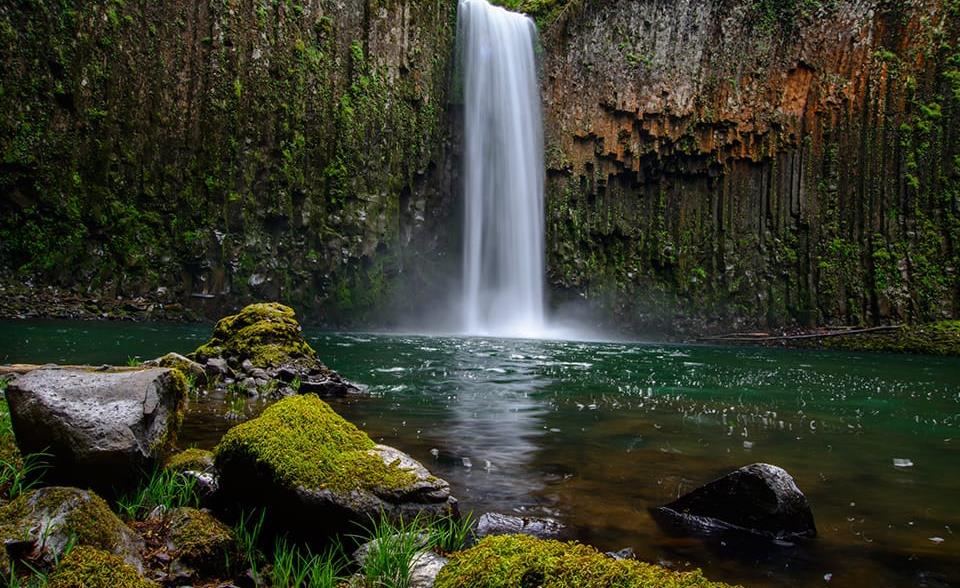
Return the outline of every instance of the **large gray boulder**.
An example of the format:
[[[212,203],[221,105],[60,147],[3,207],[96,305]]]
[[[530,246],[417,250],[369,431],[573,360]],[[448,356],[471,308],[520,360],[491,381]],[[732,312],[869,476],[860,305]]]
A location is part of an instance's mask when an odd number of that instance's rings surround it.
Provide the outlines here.
[[[756,463],[736,470],[695,490],[664,506],[654,509],[654,516],[662,522],[668,522],[696,532],[709,533],[715,531],[741,531],[780,540],[816,536],[816,529],[812,512],[807,500],[790,475],[784,469],[770,464]]]
[[[51,566],[61,558],[69,545],[94,547],[119,556],[142,572],[143,564],[140,555],[143,545],[139,537],[114,514],[104,500],[90,491],[67,487],[48,487],[26,493],[0,508],[0,541],[4,545],[0,550],[0,570],[6,578],[12,559],[29,558],[36,566],[37,560]]]
[[[416,515],[439,516],[453,512],[456,504],[447,482],[432,475],[422,464],[395,448],[376,444],[364,433],[334,412],[325,402],[312,394],[286,398],[266,409],[260,417],[234,427],[226,434],[215,452],[222,499],[237,502],[242,509],[270,508],[270,520],[284,529],[302,530],[316,537],[318,533],[356,532],[358,525],[366,526],[381,516],[411,518]]]
[[[102,373],[75,369],[40,369],[21,376],[8,387],[6,393],[17,443],[22,453],[48,453],[50,468],[45,474],[45,480],[109,491],[121,489],[134,481],[160,459],[170,447],[182,420],[186,396],[186,384],[180,371],[164,368]]]

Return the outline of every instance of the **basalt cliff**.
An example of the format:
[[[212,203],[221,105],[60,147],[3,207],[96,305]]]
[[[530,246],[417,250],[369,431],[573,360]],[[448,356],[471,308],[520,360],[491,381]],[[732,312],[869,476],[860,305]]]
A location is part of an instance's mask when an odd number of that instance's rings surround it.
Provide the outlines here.
[[[226,0],[191,2],[33,0],[0,6],[0,270],[4,300],[42,286],[76,298],[143,299],[212,316],[255,299],[272,298],[294,304],[311,323],[359,325],[383,321],[459,278],[458,79],[455,64],[455,0]],[[504,0],[538,19],[547,158],[547,261],[554,305],[589,304],[601,319],[639,331],[932,321],[960,315],[960,9],[958,0],[676,0]]]

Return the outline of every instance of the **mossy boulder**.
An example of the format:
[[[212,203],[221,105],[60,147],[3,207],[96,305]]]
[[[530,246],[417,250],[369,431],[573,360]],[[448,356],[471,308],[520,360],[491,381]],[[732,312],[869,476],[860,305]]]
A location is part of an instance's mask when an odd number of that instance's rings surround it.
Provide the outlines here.
[[[136,484],[144,471],[149,471],[171,448],[182,421],[186,401],[187,387],[184,377],[177,369],[159,368],[108,373],[88,370],[56,368],[35,370],[18,378],[8,388],[6,393],[18,446],[23,453],[46,453],[51,467],[45,474],[45,481],[91,488],[110,493]]]
[[[281,524],[302,528],[320,528],[327,531],[356,530],[355,523],[366,524],[382,511],[389,516],[436,515],[447,513],[455,504],[446,482],[433,476],[420,464],[407,455],[393,448],[376,444],[363,432],[334,412],[330,406],[314,395],[289,397],[266,409],[261,416],[231,429],[215,450],[216,466],[220,473],[221,493],[248,508],[270,507],[271,519]]]
[[[158,588],[157,584],[141,576],[137,569],[116,555],[93,547],[79,546],[73,549],[61,562],[48,581],[47,588]]]
[[[212,451],[195,448],[189,448],[173,455],[168,458],[164,465],[165,468],[173,471],[182,472],[189,471],[202,472],[210,470],[214,467],[214,455]]]
[[[726,584],[708,581],[699,571],[679,573],[654,565],[634,560],[610,558],[591,547],[574,542],[565,543],[554,540],[543,540],[523,535],[499,535],[485,538],[472,548],[452,555],[447,565],[440,570],[434,584],[435,588],[525,588],[531,586],[545,588],[606,587],[629,588],[725,588]]]
[[[305,367],[313,367],[320,364],[315,352],[305,339],[293,309],[278,303],[259,303],[249,305],[236,314],[222,318],[216,325],[211,339],[194,352],[195,357],[201,360],[213,357],[233,358],[240,362],[248,359],[253,367],[264,368],[294,365]]]
[[[9,567],[9,553],[31,554],[39,551],[40,560],[50,564],[59,559],[71,541],[76,545],[96,548],[113,554],[136,570],[144,569],[139,553],[143,546],[140,538],[114,514],[104,500],[91,491],[67,487],[48,487],[26,493],[0,508],[0,541],[7,546],[6,550],[0,549],[0,568],[5,572]]]
[[[232,530],[207,512],[192,508],[176,508],[165,514],[169,532],[167,539],[167,547],[174,556],[178,565],[182,570],[184,566],[197,571],[202,575],[215,575],[225,573],[226,561],[239,561],[236,538]]]
[[[238,313],[221,319],[216,325],[211,339],[196,349],[192,356],[205,367],[214,379],[233,378],[254,394],[258,392],[284,396],[297,392],[312,393],[322,396],[343,396],[361,390],[324,365],[303,336],[301,327],[292,308],[276,303],[259,303],[247,306]]]

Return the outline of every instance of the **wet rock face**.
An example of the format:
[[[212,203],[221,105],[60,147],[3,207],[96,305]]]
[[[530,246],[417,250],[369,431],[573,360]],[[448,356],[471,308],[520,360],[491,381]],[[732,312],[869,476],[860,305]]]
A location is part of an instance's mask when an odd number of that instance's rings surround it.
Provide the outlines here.
[[[713,530],[743,531],[779,539],[787,539],[803,537],[812,538],[817,534],[812,512],[806,498],[786,471],[776,466],[759,463],[743,467],[703,486],[662,507],[653,510],[659,520],[686,527],[693,531],[709,532]]]
[[[45,474],[45,480],[113,491],[136,481],[143,471],[148,471],[169,449],[180,425],[186,399],[186,385],[181,372],[165,368],[148,369],[110,373],[57,368],[35,370],[18,378],[7,387],[6,396],[10,406],[13,427],[21,453],[48,453],[51,467]]]
[[[553,519],[533,517],[520,517],[497,513],[485,513],[478,520],[475,529],[477,539],[492,535],[521,534],[527,535],[541,539],[555,539],[561,537],[565,528],[563,524]]]
[[[543,90],[546,141],[548,272],[555,289],[583,295],[623,321],[671,330],[697,330],[697,317],[726,329],[751,325],[868,323],[902,319],[932,321],[959,314],[958,283],[956,182],[937,179],[957,176],[959,107],[954,46],[943,48],[939,37],[960,38],[960,21],[938,0],[891,4],[877,1],[777,2],[679,0],[675,2],[572,0],[562,18],[543,27]]]

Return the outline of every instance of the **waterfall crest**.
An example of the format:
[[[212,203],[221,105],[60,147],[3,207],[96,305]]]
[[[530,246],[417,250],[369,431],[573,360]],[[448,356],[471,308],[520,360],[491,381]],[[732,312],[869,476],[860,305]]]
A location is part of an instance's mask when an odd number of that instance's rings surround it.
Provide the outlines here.
[[[539,337],[544,331],[544,166],[542,116],[534,50],[537,39],[536,25],[527,17],[490,4],[485,0],[460,0],[458,32],[464,94],[464,152],[465,200],[463,329],[470,334],[528,337]]]

